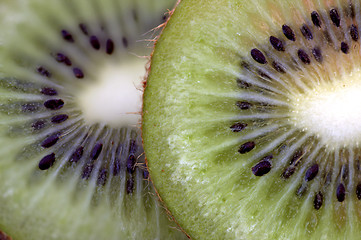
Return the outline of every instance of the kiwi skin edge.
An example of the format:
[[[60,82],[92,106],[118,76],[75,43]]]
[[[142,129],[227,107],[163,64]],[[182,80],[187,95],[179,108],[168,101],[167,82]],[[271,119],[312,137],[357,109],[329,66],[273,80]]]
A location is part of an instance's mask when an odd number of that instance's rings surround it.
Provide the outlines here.
[[[12,238],[8,236],[4,233],[1,231],[0,232],[0,240],[12,240]]]
[[[143,89],[145,90],[147,86],[147,78],[151,69],[151,61],[154,51],[154,50],[159,38],[161,35],[164,29],[168,23],[177,7],[180,3],[183,0],[177,0],[177,1],[173,9],[168,11],[167,13],[168,17],[165,22],[158,26],[157,28],[161,29],[161,31],[158,36],[154,38],[154,41],[152,53],[151,53],[147,69],[146,70],[146,74],[144,78],[145,80],[143,84]],[[154,190],[161,205],[168,216],[169,219],[176,224],[179,230],[183,232],[186,236],[187,238],[191,239],[190,235],[187,234],[187,233],[177,221],[167,207],[165,203],[162,199],[153,183],[152,177],[150,175],[149,180],[152,182]],[[148,169],[148,163],[146,155],[145,156],[145,162]],[[144,112],[144,111],[141,112],[143,118]],[[144,93],[143,95],[143,101],[144,99]],[[143,142],[143,138],[142,136],[142,140]]]

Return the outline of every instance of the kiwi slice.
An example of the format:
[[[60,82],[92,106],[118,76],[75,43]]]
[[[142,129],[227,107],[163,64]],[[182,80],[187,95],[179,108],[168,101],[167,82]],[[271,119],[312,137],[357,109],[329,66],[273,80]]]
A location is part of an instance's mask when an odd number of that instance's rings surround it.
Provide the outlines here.
[[[149,179],[149,175],[145,165],[140,132],[141,94],[147,59],[150,53],[160,25],[165,21],[165,12],[175,4],[169,0],[107,0],[103,1],[83,0],[54,0],[46,1],[30,0],[26,1],[6,1],[1,3],[0,96],[0,229],[16,240],[48,239],[77,239],[81,240],[100,239],[181,239],[186,237],[169,219],[158,200]]]
[[[360,104],[361,100],[360,49],[361,1],[316,1],[220,0],[214,1],[184,0],[178,5],[156,45],[152,61],[144,99],[143,137],[145,151],[152,179],[161,197],[184,230],[195,239],[358,239],[361,229],[361,147]]]

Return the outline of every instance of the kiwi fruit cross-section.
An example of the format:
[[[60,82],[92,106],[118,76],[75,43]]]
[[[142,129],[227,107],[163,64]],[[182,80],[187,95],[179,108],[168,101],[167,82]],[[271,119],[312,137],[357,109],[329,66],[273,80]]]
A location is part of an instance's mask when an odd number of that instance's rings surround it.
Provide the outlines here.
[[[151,69],[144,94],[143,141],[150,174],[160,196],[183,229],[194,239],[359,239],[361,230],[361,70],[360,45],[361,1],[263,0],[183,0],[175,10],[157,42],[151,63]]]
[[[34,0],[20,1],[3,1],[0,6],[1,13],[0,82],[0,229],[15,240],[69,239],[73,240],[108,239],[185,239],[184,235],[168,217],[155,194],[145,165],[140,132],[140,124],[143,77],[146,72],[146,62],[161,25],[166,19],[166,12],[174,6],[174,2],[167,0],[93,0],[58,0],[42,1]]]

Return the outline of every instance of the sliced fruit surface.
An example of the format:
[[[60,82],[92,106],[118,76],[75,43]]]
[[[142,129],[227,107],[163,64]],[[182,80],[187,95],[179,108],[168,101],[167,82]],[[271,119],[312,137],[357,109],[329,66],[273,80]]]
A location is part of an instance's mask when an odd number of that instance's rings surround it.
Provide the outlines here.
[[[160,25],[165,21],[167,9],[172,8],[175,2],[166,0],[139,0],[103,1],[81,0],[19,1],[15,0],[0,3],[0,148],[0,229],[15,240],[43,240],[57,239],[80,240],[103,239],[109,240],[130,239],[184,239],[185,235],[171,221],[156,197],[145,165],[140,132],[142,89],[147,60]]]
[[[360,43],[359,34],[361,23],[361,1],[306,1],[183,0],[175,10],[156,45],[144,96],[143,117],[143,142],[149,170],[158,193],[180,225],[193,239],[358,239],[361,228],[361,147],[361,107]]]

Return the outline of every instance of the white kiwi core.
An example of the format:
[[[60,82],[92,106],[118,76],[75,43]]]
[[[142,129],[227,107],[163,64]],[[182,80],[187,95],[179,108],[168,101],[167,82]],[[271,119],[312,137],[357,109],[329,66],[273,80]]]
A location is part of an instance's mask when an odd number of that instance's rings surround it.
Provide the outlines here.
[[[295,96],[292,100],[293,111],[292,116],[295,126],[318,136],[325,146],[336,148],[358,146],[361,141],[361,72],[359,68],[351,73],[344,75],[340,81],[334,81],[331,83],[323,83],[306,93]]]
[[[124,59],[117,63],[106,64],[103,68],[102,66],[100,73],[95,82],[84,87],[83,91],[79,95],[78,101],[81,111],[82,109],[84,120],[89,124],[94,124],[99,123],[108,125],[114,127],[137,126],[140,122],[142,103],[143,81],[143,77],[145,73],[145,65],[147,60],[142,58],[134,57],[132,60]]]

